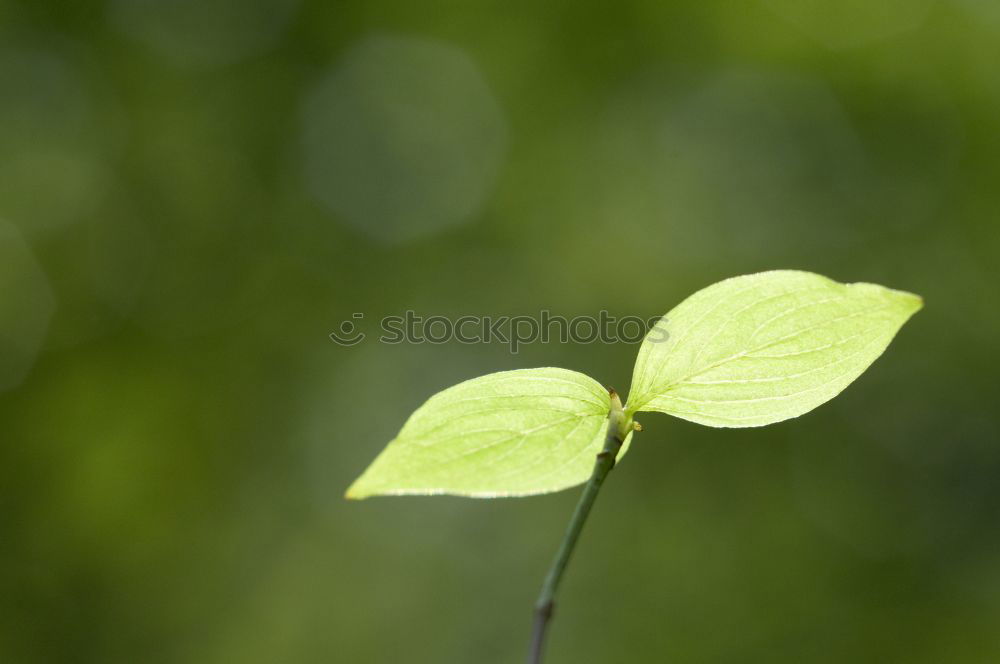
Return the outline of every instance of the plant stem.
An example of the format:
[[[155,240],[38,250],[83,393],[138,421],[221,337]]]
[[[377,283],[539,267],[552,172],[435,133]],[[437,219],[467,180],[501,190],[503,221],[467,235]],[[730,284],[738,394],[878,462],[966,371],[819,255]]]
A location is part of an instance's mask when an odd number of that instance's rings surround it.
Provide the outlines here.
[[[528,659],[528,664],[541,664],[545,639],[555,606],[554,597],[587,518],[605,479],[613,467],[626,435],[629,425],[620,400],[614,390],[610,390],[611,408],[609,412],[607,432],[603,449],[597,456],[591,477],[585,486],[555,558],[545,579],[535,607],[533,634]]]

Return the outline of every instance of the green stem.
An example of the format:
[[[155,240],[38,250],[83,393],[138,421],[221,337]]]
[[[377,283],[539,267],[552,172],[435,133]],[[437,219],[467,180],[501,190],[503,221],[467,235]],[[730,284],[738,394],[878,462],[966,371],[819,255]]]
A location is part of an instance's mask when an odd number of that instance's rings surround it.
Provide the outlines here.
[[[611,404],[604,447],[597,456],[592,474],[584,489],[555,558],[544,582],[536,604],[532,639],[528,659],[528,664],[541,664],[545,638],[554,611],[556,591],[602,484],[612,469],[626,435],[629,425],[620,400],[614,390],[610,390]]]

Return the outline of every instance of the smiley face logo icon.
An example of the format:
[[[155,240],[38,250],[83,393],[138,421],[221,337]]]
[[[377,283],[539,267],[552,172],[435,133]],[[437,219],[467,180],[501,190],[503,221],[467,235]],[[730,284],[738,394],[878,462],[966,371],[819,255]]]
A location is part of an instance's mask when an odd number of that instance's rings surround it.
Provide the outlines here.
[[[345,320],[339,325],[339,330],[331,332],[329,335],[330,339],[339,345],[344,346],[354,346],[362,341],[367,337],[364,333],[358,330],[356,324],[351,320]],[[360,320],[364,318],[364,313],[356,313],[351,317],[355,320]]]

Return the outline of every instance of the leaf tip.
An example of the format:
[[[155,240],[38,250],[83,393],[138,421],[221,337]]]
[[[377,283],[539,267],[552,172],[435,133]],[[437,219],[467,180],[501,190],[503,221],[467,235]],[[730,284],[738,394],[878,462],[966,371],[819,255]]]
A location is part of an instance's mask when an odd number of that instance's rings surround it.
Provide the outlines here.
[[[358,482],[356,481],[345,491],[344,496],[345,499],[354,501],[361,500],[370,496],[371,494],[358,488]]]
[[[924,304],[923,298],[919,295],[910,292],[897,290],[891,290],[892,295],[894,296],[899,305],[909,316],[914,314],[923,308]]]
[[[907,296],[911,303],[912,308],[914,312],[918,311],[923,308],[924,304],[924,300],[922,296],[908,292],[904,294]]]
[[[876,284],[865,282],[860,282],[852,284],[847,284],[848,288],[867,293],[878,294],[886,301],[891,303],[893,309],[908,318],[923,308],[924,301],[921,296],[911,292],[889,288]]]

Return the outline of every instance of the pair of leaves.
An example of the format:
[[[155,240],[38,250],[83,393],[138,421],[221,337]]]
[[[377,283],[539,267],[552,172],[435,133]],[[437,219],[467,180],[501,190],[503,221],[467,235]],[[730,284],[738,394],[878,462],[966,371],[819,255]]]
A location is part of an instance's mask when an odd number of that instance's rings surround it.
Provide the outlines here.
[[[841,284],[814,273],[782,270],[730,278],[697,292],[668,313],[647,336],[639,350],[625,415],[654,410],[713,427],[749,427],[766,425],[802,415],[837,395],[879,357],[905,321],[923,305],[919,296],[867,283]],[[349,498],[399,494],[450,494],[477,497],[520,496],[556,491],[584,482],[590,474],[595,456],[602,448],[611,401],[607,390],[588,376],[565,369],[545,368],[500,372],[463,382],[432,397],[409,418],[402,430],[346,493]],[[627,451],[630,434],[618,457]]]

